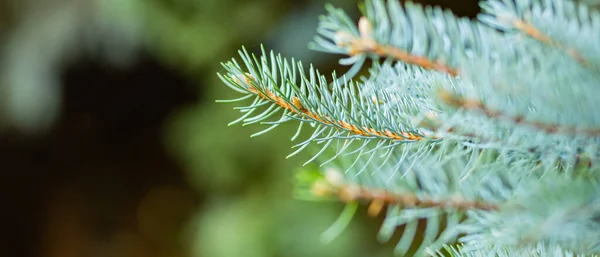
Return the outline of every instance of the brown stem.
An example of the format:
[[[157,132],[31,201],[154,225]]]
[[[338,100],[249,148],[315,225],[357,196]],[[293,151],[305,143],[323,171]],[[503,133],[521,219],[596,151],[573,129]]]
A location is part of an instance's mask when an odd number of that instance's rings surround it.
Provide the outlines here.
[[[336,120],[316,113],[304,107],[299,99],[294,96],[291,103],[287,100],[264,88],[262,91],[255,87],[256,81],[251,75],[245,74],[244,78],[245,80],[245,86],[248,91],[266,100],[274,102],[276,104],[280,107],[292,113],[307,117],[323,124],[336,126],[341,128],[354,134],[366,136],[375,136],[391,140],[412,141],[416,141],[424,139],[422,136],[412,133],[402,131],[398,132],[394,132],[389,130],[384,130],[382,131],[366,127],[362,127],[340,120]],[[236,83],[240,84],[239,80],[235,79]]]
[[[441,71],[455,77],[459,72],[454,68],[439,62],[433,61],[421,56],[413,55],[407,52],[392,46],[381,45],[373,39],[371,25],[367,18],[363,17],[359,21],[359,25],[360,37],[354,36],[344,31],[339,31],[336,35],[336,43],[340,46],[350,46],[349,55],[355,55],[363,53],[372,53],[384,57],[390,57],[402,62],[420,66],[426,69]]]
[[[457,70],[442,63],[432,61],[424,57],[412,55],[399,49],[395,48],[391,46],[387,46],[375,45],[375,48],[371,51],[381,56],[385,56],[392,57],[398,60],[411,64],[417,65],[427,69],[440,71],[448,74],[452,76],[456,76],[459,72]]]
[[[532,25],[522,20],[517,19],[513,21],[513,26],[525,34],[536,40],[548,45],[554,46],[562,49],[570,56],[578,62],[582,64],[587,66],[589,63],[578,51],[573,48],[559,43],[551,39],[551,38],[540,31]]]
[[[480,110],[487,116],[494,119],[503,118],[510,120],[516,124],[522,124],[530,126],[550,134],[556,133],[571,134],[584,134],[595,137],[600,136],[600,129],[594,128],[580,128],[573,126],[565,126],[557,124],[548,124],[538,121],[528,121],[522,116],[512,116],[507,114],[500,110],[494,110],[485,105],[484,103],[476,99],[467,99],[442,89],[438,95],[441,100],[447,104],[460,108],[475,110]]]
[[[499,206],[494,204],[474,201],[470,201],[457,197],[453,198],[436,200],[419,198],[413,193],[409,192],[399,194],[380,189],[373,189],[354,184],[334,184],[325,182],[328,184],[316,183],[313,192],[318,195],[323,196],[337,196],[341,201],[348,202],[357,201],[370,202],[369,213],[372,216],[377,216],[384,207],[390,205],[400,205],[409,208],[414,207],[425,208],[429,207],[452,208],[463,211],[476,209],[480,210],[493,211],[499,210]]]

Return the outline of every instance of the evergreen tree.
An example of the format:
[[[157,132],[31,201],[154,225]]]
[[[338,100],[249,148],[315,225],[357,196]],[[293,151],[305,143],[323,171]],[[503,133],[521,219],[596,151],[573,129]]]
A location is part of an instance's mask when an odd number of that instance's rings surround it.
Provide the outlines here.
[[[339,220],[322,236],[326,240],[331,239],[345,226],[359,203],[367,203],[370,215],[386,215],[378,237],[387,241],[395,231],[402,234],[394,252],[398,254],[476,256],[589,256],[600,253],[600,188],[598,184],[600,147],[600,13],[589,5],[594,1],[542,0],[486,0],[481,2],[482,12],[476,21],[458,17],[439,8],[395,1],[371,0],[362,5],[363,17],[355,23],[341,10],[327,5],[328,15],[322,17],[312,49],[326,53],[346,55],[339,63],[351,67],[343,76],[321,74],[312,67],[306,69],[301,63],[264,51],[259,57],[240,50],[241,62],[234,60],[224,64],[226,72],[219,75],[225,84],[244,95],[240,98],[223,102],[241,102],[253,98],[249,105],[238,108],[244,115],[232,123],[267,124],[267,128],[253,135],[263,134],[285,122],[300,121],[293,140],[301,137],[303,128],[309,126],[312,134],[296,145],[292,155],[304,150],[317,149],[307,163],[318,164],[318,174],[300,173],[299,179],[314,198],[334,197],[348,203]],[[359,75],[368,58],[372,60],[367,76]]]

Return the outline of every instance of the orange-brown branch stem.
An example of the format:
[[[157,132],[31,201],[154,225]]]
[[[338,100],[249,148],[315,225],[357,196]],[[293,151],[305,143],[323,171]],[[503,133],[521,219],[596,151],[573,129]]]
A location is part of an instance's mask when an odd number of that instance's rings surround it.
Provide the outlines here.
[[[588,64],[587,60],[576,50],[571,47],[561,44],[551,39],[551,38],[540,31],[532,25],[522,20],[518,20],[513,21],[513,26],[525,34],[536,40],[548,45],[554,46],[562,49],[570,56],[578,62],[584,65]]]
[[[247,74],[244,76],[248,91],[266,100],[272,101],[282,108],[292,113],[304,116],[323,124],[336,126],[355,134],[365,136],[376,136],[393,140],[412,141],[416,141],[424,139],[422,136],[412,133],[402,131],[398,132],[387,130],[380,131],[372,128],[362,127],[340,120],[336,120],[316,113],[304,107],[301,102],[297,97],[293,97],[291,103],[283,98],[270,91],[264,89],[264,92],[260,91],[255,86],[256,80],[249,75]]]
[[[356,55],[362,53],[372,53],[379,56],[393,58],[399,61],[420,66],[426,69],[435,70],[446,73],[452,76],[456,76],[458,72],[456,69],[440,62],[434,61],[424,57],[411,54],[407,52],[392,46],[382,45],[375,41],[372,35],[372,29],[371,24],[366,17],[362,17],[359,21],[358,26],[360,37],[354,36],[344,31],[339,31],[336,35],[336,43],[340,46],[350,46],[349,55]]]
[[[406,52],[396,48],[390,46],[386,46],[376,45],[372,51],[378,55],[383,56],[392,57],[398,60],[411,64],[417,65],[423,67],[427,69],[440,71],[448,74],[452,76],[456,76],[459,72],[457,70],[442,63],[432,61],[424,57],[412,55]]]
[[[516,124],[521,124],[530,126],[550,134],[556,133],[571,134],[583,134],[596,137],[596,136],[600,136],[600,129],[596,128],[581,128],[573,126],[565,126],[557,124],[548,124],[538,121],[528,121],[522,116],[511,116],[499,110],[494,110],[485,105],[484,103],[476,99],[467,99],[444,90],[439,93],[439,98],[447,104],[457,107],[466,109],[479,110],[489,117],[494,119],[503,118],[513,121]]]
[[[430,207],[453,208],[465,211],[474,209],[490,211],[495,211],[499,210],[499,206],[494,204],[474,201],[470,201],[457,197],[446,199],[442,199],[436,200],[419,198],[413,193],[408,192],[399,194],[390,192],[385,190],[368,188],[354,184],[339,184],[335,185],[329,183],[325,184],[316,184],[312,191],[316,194],[322,196],[337,196],[341,201],[348,202],[357,201],[370,202],[369,211],[370,216],[377,216],[384,207],[390,205],[399,205],[407,208],[416,207],[425,208]]]
[[[360,38],[356,38],[355,40],[351,42],[352,49],[349,53],[351,55],[356,55],[362,53],[373,53],[380,56],[385,57],[390,57],[402,62],[410,64],[417,65],[430,70],[435,70],[446,73],[452,76],[456,76],[459,72],[455,69],[442,63],[436,62],[423,57],[410,54],[404,51],[391,46],[385,46],[377,44],[365,44]]]

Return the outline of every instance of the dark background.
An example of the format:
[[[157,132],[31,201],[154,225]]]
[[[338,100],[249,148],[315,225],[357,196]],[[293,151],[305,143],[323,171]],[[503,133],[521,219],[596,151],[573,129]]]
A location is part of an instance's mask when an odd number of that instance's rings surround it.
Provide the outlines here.
[[[0,190],[2,209],[0,220],[4,239],[0,239],[0,256],[341,256],[392,256],[393,243],[377,243],[376,235],[380,220],[359,216],[342,236],[328,245],[321,244],[317,237],[335,220],[342,204],[304,202],[291,197],[293,170],[307,158],[299,157],[285,160],[291,145],[288,139],[294,128],[293,124],[258,138],[248,138],[258,127],[227,126],[237,115],[230,104],[215,104],[214,100],[235,97],[214,75],[220,70],[219,63],[237,55],[236,51],[244,44],[256,53],[263,42],[270,49],[315,65],[326,72],[344,68],[337,65],[335,56],[323,56],[308,50],[306,45],[315,33],[318,16],[324,13],[324,1],[125,0],[117,1],[32,1],[3,0],[0,5],[3,79],[0,90]],[[443,4],[461,15],[474,16],[478,10],[476,1],[424,1],[428,4]],[[332,1],[357,17],[356,1]],[[61,17],[68,17],[66,22],[51,25]]]

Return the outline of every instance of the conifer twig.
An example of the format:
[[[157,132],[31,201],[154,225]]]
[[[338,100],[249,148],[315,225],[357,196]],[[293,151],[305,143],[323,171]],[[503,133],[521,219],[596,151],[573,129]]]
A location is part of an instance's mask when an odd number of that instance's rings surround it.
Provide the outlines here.
[[[360,37],[356,37],[345,31],[338,31],[335,36],[337,45],[342,47],[349,46],[350,48],[348,54],[352,56],[362,53],[372,53],[384,57],[390,57],[402,62],[420,66],[426,69],[435,70],[446,73],[452,76],[456,76],[458,72],[456,69],[440,62],[433,61],[421,56],[413,55],[407,52],[392,46],[379,44],[372,36],[372,25],[366,17],[361,17],[358,24],[358,28],[360,33]]]
[[[573,126],[565,126],[558,124],[549,124],[538,121],[527,121],[522,115],[512,116],[500,110],[494,110],[487,106],[482,102],[476,99],[467,99],[445,90],[441,90],[437,97],[447,104],[456,107],[465,109],[478,110],[482,111],[487,117],[495,119],[502,118],[510,120],[516,124],[521,124],[530,126],[550,134],[562,133],[565,134],[583,134],[595,137],[600,135],[600,129],[594,128],[580,128]]]
[[[345,121],[332,119],[326,116],[320,115],[304,107],[299,98],[294,96],[291,101],[283,98],[265,88],[259,90],[255,85],[257,80],[249,74],[244,74],[245,84],[245,88],[250,92],[266,100],[271,101],[278,105],[280,107],[292,113],[308,117],[308,118],[326,125],[336,126],[354,134],[365,136],[375,136],[391,140],[412,141],[416,141],[424,139],[422,136],[412,133],[402,131],[398,132],[391,131],[386,129],[382,131],[371,128],[358,126]],[[236,83],[240,84],[239,79],[235,78]]]
[[[370,203],[368,211],[370,216],[377,216],[384,207],[390,205],[399,205],[409,208],[414,207],[425,208],[429,207],[452,208],[463,211],[475,209],[489,211],[497,211],[500,207],[494,204],[466,200],[459,197],[451,197],[448,199],[424,199],[411,192],[407,192],[399,194],[390,192],[382,189],[374,189],[346,182],[338,171],[334,170],[327,170],[323,181],[317,181],[313,186],[313,193],[318,196],[334,196],[345,202],[364,201]]]
[[[587,66],[588,62],[579,52],[571,47],[565,45],[560,43],[553,40],[547,35],[538,30],[537,28],[523,20],[517,19],[512,22],[513,26],[525,34],[536,40],[548,45],[553,46],[559,48],[563,50],[570,56],[582,65]]]

